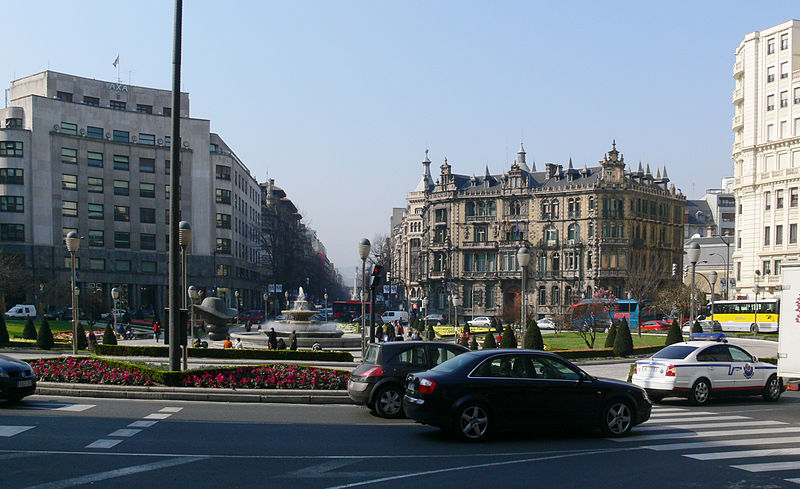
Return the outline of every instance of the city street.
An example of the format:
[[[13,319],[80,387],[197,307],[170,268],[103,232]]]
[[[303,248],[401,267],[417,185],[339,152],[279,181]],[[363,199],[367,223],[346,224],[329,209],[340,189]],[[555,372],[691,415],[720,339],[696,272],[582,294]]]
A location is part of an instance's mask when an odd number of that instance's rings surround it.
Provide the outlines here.
[[[768,404],[757,398],[717,401],[699,409],[677,400],[655,406],[653,418],[622,440],[608,440],[595,433],[552,433],[502,434],[483,444],[463,444],[437,429],[402,420],[383,420],[356,406],[257,405],[170,401],[143,401],[33,396],[17,406],[0,402],[0,452],[4,468],[0,476],[0,487],[13,488],[113,487],[118,488],[166,487],[216,488],[221,487],[281,487],[304,488],[361,487],[650,487],[746,488],[793,487],[800,479],[800,430],[799,395],[790,391],[776,404]]]

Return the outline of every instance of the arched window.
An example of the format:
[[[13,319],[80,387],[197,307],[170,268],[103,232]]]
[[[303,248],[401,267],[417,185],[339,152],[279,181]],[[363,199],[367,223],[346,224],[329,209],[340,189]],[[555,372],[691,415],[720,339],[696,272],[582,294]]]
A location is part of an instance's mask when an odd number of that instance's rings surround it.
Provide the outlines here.
[[[552,305],[556,305],[560,304],[560,290],[557,286],[553,286],[551,289],[551,295]]]
[[[546,304],[546,290],[545,286],[540,286],[538,290],[538,304]]]
[[[567,239],[573,241],[577,239],[578,235],[578,229],[577,224],[570,224],[567,229]]]
[[[590,249],[587,253],[586,268],[588,270],[592,270],[593,268],[593,262],[592,264],[593,258],[593,253]]]
[[[564,297],[568,304],[572,302],[572,290],[571,286],[565,286],[564,293]]]
[[[555,219],[559,218],[559,202],[557,199],[553,199],[551,203],[551,209],[552,217]]]
[[[513,215],[520,215],[521,213],[521,205],[519,201],[512,201],[510,204],[510,214]]]
[[[543,273],[544,273],[548,270],[547,263],[547,257],[545,253],[542,253],[538,255],[538,270]]]
[[[546,200],[545,199],[542,203],[542,218],[544,219],[548,219],[551,217],[550,212],[551,207],[550,206],[550,202]]]

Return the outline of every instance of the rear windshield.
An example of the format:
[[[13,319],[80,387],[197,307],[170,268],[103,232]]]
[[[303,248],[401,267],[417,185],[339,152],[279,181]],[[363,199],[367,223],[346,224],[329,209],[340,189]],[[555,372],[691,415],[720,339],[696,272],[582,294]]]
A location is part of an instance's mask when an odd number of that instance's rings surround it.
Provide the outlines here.
[[[370,364],[377,364],[379,355],[380,347],[376,345],[368,345],[366,353],[363,362]]]
[[[430,369],[434,371],[447,373],[455,371],[459,369],[463,366],[474,361],[474,357],[470,355],[460,354],[455,357],[448,360]]]
[[[671,359],[684,359],[690,354],[698,348],[694,346],[684,345],[671,345],[656,353],[652,358]]]

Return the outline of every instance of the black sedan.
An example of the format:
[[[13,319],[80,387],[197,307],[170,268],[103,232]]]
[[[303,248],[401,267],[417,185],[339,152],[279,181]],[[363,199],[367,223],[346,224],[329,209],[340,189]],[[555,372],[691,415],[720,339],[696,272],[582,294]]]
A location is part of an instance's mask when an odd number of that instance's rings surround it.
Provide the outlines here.
[[[454,433],[465,441],[480,441],[493,431],[514,430],[545,426],[562,425],[600,429],[605,436],[621,436],[627,434],[631,428],[649,419],[652,405],[644,389],[625,382],[593,377],[559,356],[548,352],[527,350],[482,350],[462,354],[427,371],[408,374],[403,407],[407,416],[421,423],[436,426]]]
[[[0,355],[0,398],[4,398],[12,402],[20,401],[23,397],[33,394],[36,388],[36,377],[31,366],[27,363],[4,355]]]

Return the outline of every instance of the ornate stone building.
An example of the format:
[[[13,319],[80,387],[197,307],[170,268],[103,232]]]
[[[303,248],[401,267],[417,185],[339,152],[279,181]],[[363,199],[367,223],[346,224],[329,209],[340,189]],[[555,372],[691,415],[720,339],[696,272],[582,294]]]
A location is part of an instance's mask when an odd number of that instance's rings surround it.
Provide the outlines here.
[[[446,158],[441,166],[439,180],[433,182],[426,150],[422,179],[409,195],[403,227],[400,266],[403,281],[410,302],[433,312],[449,313],[453,292],[461,298],[460,315],[471,317],[484,315],[501,317],[506,321],[519,321],[521,297],[521,271],[517,261],[517,251],[522,246],[529,247],[531,258],[526,275],[527,302],[531,313],[541,317],[565,312],[569,305],[591,295],[596,288],[609,288],[619,297],[626,297],[626,285],[633,275],[672,280],[672,263],[679,269],[682,265],[683,220],[685,200],[670,183],[665,169],[653,176],[649,169],[626,170],[624,159],[614,145],[597,166],[576,169],[570,160],[567,166],[547,162],[543,172],[528,167],[523,146],[508,172],[493,176],[487,168],[481,177],[454,174]]]

